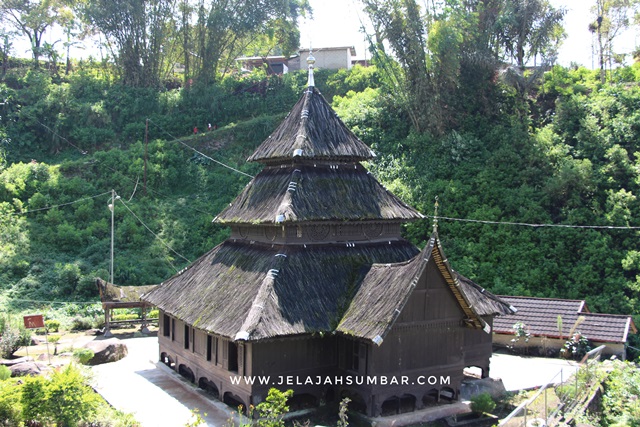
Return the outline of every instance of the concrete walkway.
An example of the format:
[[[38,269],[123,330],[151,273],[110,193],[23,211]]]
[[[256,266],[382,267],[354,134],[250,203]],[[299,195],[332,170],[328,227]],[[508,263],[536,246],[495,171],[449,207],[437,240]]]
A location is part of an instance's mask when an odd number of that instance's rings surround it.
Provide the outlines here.
[[[529,389],[542,386],[549,382],[558,383],[565,381],[579,368],[578,362],[561,359],[532,357],[524,357],[504,354],[494,353],[490,361],[490,377],[502,379],[504,385],[507,391],[513,391],[525,389]]]
[[[143,427],[181,427],[194,420],[191,410],[198,409],[207,426],[223,427],[231,415],[228,407],[222,403],[209,398],[192,384],[184,380],[164,365],[156,361],[158,357],[158,344],[157,337],[151,337],[123,339],[122,342],[128,346],[128,355],[120,361],[96,366],[92,368],[95,378],[95,388],[112,406],[121,411],[133,414]]]

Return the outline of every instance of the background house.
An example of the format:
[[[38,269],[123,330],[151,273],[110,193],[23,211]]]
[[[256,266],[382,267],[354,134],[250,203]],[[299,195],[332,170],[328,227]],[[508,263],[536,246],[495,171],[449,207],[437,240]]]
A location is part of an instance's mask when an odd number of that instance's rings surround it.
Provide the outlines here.
[[[315,48],[311,50],[316,61],[315,66],[318,69],[328,69],[332,70],[345,69],[350,69],[353,65],[356,54],[356,49],[352,46],[345,46],[341,47],[333,47]],[[297,57],[290,58],[288,64],[290,70],[298,70],[306,66],[303,58],[307,58],[310,53],[310,49],[300,49]],[[303,61],[301,65],[301,60]]]
[[[595,313],[589,311],[584,300],[573,300],[510,296],[500,296],[500,299],[516,307],[517,312],[496,318],[494,325],[494,344],[500,346],[509,346],[514,336],[514,324],[522,322],[531,336],[527,345],[529,351],[543,355],[556,355],[568,339],[572,330],[578,331],[596,345],[606,345],[603,355],[613,355],[625,360],[628,334],[638,332],[631,316]],[[560,331],[558,317],[562,318]]]

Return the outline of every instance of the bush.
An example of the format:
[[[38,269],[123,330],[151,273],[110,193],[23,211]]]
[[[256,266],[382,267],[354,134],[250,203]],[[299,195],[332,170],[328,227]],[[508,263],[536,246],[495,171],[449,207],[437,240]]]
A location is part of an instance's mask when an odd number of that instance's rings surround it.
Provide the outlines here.
[[[10,358],[20,347],[30,345],[31,341],[31,334],[28,330],[10,325],[5,325],[4,330],[0,332],[0,356],[4,358]]]
[[[93,322],[91,318],[78,316],[73,318],[71,323],[71,327],[70,327],[72,331],[76,331],[87,330],[92,329],[93,325]]]
[[[16,392],[20,389],[20,383],[12,380],[4,380],[0,382],[0,425],[5,426],[22,426],[22,406],[20,400],[20,393]]]
[[[23,413],[26,419],[33,420],[45,425],[53,425],[73,427],[78,425],[82,421],[92,421],[101,402],[99,396],[87,384],[86,380],[78,369],[72,365],[68,365],[67,367],[53,373],[49,379],[41,377],[33,377],[27,378],[23,387],[21,399],[23,406]],[[52,423],[47,424],[48,420]]]
[[[496,408],[496,404],[491,397],[490,394],[485,392],[475,396],[471,398],[471,410],[475,413],[490,413]]]
[[[122,314],[114,314],[112,318],[113,321],[132,320],[136,320],[140,318],[137,314],[129,313],[124,313]]]
[[[11,371],[8,367],[4,365],[0,365],[0,381],[3,381],[11,377]]]
[[[60,325],[60,321],[54,319],[50,319],[45,321],[45,325],[48,331],[51,332],[59,332]]]
[[[75,350],[74,350],[73,354],[80,364],[86,365],[94,356],[94,352],[91,349],[87,348],[80,348]]]
[[[256,406],[258,413],[261,418],[258,422],[259,427],[284,427],[284,423],[283,416],[289,411],[289,407],[286,405],[287,401],[293,394],[293,390],[289,390],[282,392],[275,388],[271,388],[265,400]]]

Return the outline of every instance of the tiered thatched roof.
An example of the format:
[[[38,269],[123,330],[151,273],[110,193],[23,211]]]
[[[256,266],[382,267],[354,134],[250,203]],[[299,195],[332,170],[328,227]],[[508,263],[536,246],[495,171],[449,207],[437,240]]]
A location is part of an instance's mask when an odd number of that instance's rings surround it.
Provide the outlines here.
[[[270,224],[278,222],[326,221],[382,220],[408,221],[422,218],[421,214],[404,203],[382,186],[365,168],[358,164],[332,166],[333,165],[304,165],[281,167],[267,167],[250,182],[239,196],[216,219],[222,223]]]
[[[347,128],[341,120],[337,119],[335,112],[316,88],[310,87],[294,107],[282,124],[262,143],[248,160],[269,163],[281,163],[289,161],[295,158],[316,160],[349,159],[353,161],[371,160],[375,155],[372,150],[368,147]]]
[[[277,246],[226,241],[202,257],[180,274],[173,277],[145,296],[146,300],[197,328],[226,337],[256,340],[273,337],[318,332],[333,332],[367,271],[373,263],[396,263],[410,258],[418,252],[408,241],[350,246],[344,245],[316,245],[305,247],[301,245]]]
[[[482,315],[506,312],[502,303],[465,281],[459,281],[444,259],[435,236],[423,254],[413,259],[420,251],[397,234],[382,242],[373,243],[363,230],[355,240],[338,244],[333,241],[276,245],[251,242],[247,240],[228,240],[200,258],[184,271],[148,293],[144,298],[165,312],[207,332],[239,340],[256,340],[292,335],[338,331],[371,340],[389,330],[395,320],[393,313],[404,306],[414,282],[425,267],[427,258],[433,257],[472,326],[483,326]],[[322,222],[340,226],[345,224],[385,222],[396,224],[422,218],[421,214],[405,204],[379,184],[359,162],[374,157],[373,152],[346,127],[315,88],[310,77],[310,86],[285,120],[248,160],[266,163],[264,170],[253,179],[231,205],[216,218],[219,222],[257,228],[275,224],[283,225]]]

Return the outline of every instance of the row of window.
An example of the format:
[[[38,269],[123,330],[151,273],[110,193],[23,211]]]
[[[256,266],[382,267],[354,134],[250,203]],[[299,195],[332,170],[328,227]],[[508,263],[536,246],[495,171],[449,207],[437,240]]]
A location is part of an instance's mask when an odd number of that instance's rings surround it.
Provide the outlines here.
[[[221,366],[230,371],[237,373],[239,369],[243,364],[244,353],[243,348],[239,348],[235,342],[206,334],[206,345],[204,353],[206,360],[216,365]],[[183,334],[183,341],[184,349],[196,352],[196,330],[189,325],[185,324]],[[169,338],[173,341],[176,341],[176,319],[163,313],[163,336]]]

